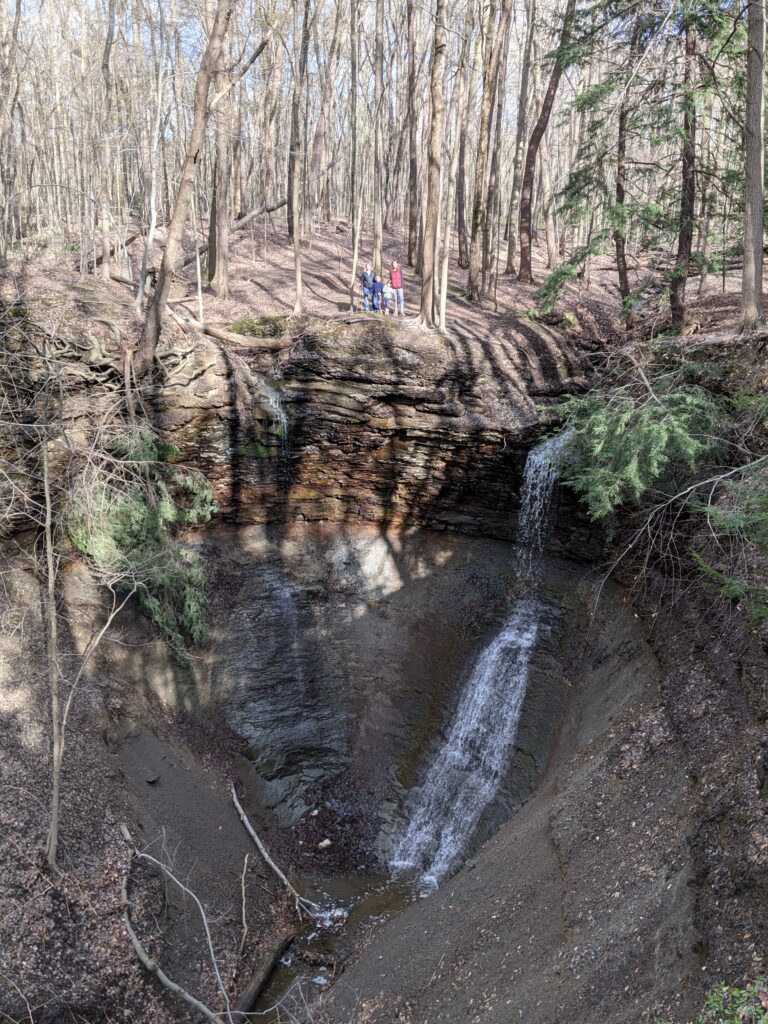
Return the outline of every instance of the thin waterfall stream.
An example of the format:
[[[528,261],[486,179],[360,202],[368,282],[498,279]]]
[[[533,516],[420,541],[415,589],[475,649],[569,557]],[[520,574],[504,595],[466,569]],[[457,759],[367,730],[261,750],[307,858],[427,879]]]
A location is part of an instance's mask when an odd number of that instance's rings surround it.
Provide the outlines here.
[[[566,438],[562,435],[537,445],[527,456],[521,497],[519,569],[524,596],[518,598],[498,634],[480,655],[469,676],[445,740],[429,766],[423,784],[411,791],[405,805],[407,820],[389,865],[394,872],[417,871],[426,885],[434,886],[458,864],[473,836],[483,814],[496,797],[510,761],[528,683],[529,665],[541,627],[541,603],[538,598],[543,549],[552,524],[559,462]]]
[[[427,893],[462,862],[483,814],[496,798],[508,770],[527,687],[530,662],[542,630],[543,601],[539,598],[545,544],[553,522],[559,459],[565,441],[562,437],[540,444],[528,453],[522,486],[518,550],[515,555],[520,593],[498,633],[481,653],[469,674],[444,742],[427,769],[422,785],[411,790],[405,801],[406,825],[396,842],[387,870],[334,877],[311,871],[294,879],[302,893],[326,907],[343,908],[343,924],[329,928],[308,924],[292,948],[284,956],[261,995],[255,1009],[264,1021],[277,1023],[294,1003],[305,999],[304,991],[323,989],[331,980],[322,958],[347,957],[378,925]],[[286,617],[294,625],[297,621],[294,611]]]

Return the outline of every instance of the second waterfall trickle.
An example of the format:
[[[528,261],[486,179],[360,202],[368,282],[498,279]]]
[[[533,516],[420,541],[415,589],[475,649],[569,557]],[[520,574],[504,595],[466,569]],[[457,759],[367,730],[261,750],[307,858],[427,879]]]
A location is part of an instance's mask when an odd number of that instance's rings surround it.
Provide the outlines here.
[[[542,551],[552,520],[560,457],[565,443],[565,434],[532,448],[526,461],[521,498],[519,567],[525,596],[518,599],[496,638],[481,653],[465,685],[448,735],[429,766],[423,784],[410,792],[405,808],[407,823],[395,846],[391,866],[394,871],[419,871],[424,882],[434,885],[457,865],[477,829],[481,817],[496,796],[509,766],[528,681],[529,667],[540,628],[542,606],[538,598]]]

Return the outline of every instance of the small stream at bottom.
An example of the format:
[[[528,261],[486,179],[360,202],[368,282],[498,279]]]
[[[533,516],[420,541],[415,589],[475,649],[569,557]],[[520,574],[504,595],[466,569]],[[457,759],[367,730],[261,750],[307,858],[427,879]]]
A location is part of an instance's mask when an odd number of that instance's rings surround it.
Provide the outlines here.
[[[335,978],[334,966],[336,962],[344,962],[363,945],[370,934],[409,904],[427,894],[417,878],[411,881],[383,873],[344,877],[303,876],[295,883],[303,895],[326,908],[342,908],[347,915],[338,927],[319,927],[312,921],[306,922],[271,975],[254,1008],[259,1020],[269,1024],[286,1024],[297,1019],[297,1011],[331,983]]]

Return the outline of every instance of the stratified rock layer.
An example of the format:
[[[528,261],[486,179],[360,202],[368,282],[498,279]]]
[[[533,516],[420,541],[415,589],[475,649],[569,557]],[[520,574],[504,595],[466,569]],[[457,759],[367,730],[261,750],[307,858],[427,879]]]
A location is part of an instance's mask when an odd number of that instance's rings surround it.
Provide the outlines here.
[[[521,322],[516,344],[504,339],[449,338],[377,318],[356,322],[321,321],[308,323],[292,349],[270,368],[244,345],[238,354],[202,341],[185,359],[165,360],[168,376],[155,396],[156,424],[180,449],[182,460],[199,465],[213,483],[224,517],[241,524],[295,520],[380,523],[387,528],[423,526],[505,538],[515,537],[519,487],[526,452],[543,430],[541,408],[563,393],[585,387],[589,357],[566,335]],[[587,534],[571,520],[565,544],[583,552]]]

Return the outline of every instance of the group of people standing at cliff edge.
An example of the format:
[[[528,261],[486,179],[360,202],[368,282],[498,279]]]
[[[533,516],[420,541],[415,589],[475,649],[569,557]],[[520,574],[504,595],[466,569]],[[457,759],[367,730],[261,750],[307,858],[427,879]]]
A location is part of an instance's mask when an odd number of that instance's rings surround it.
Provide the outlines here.
[[[360,278],[362,297],[362,303],[361,308],[365,311],[374,311],[381,312],[387,315],[404,315],[404,297],[402,275],[402,270],[397,262],[393,261],[390,268],[388,282],[384,285],[380,275],[376,274],[369,263],[365,265]]]

